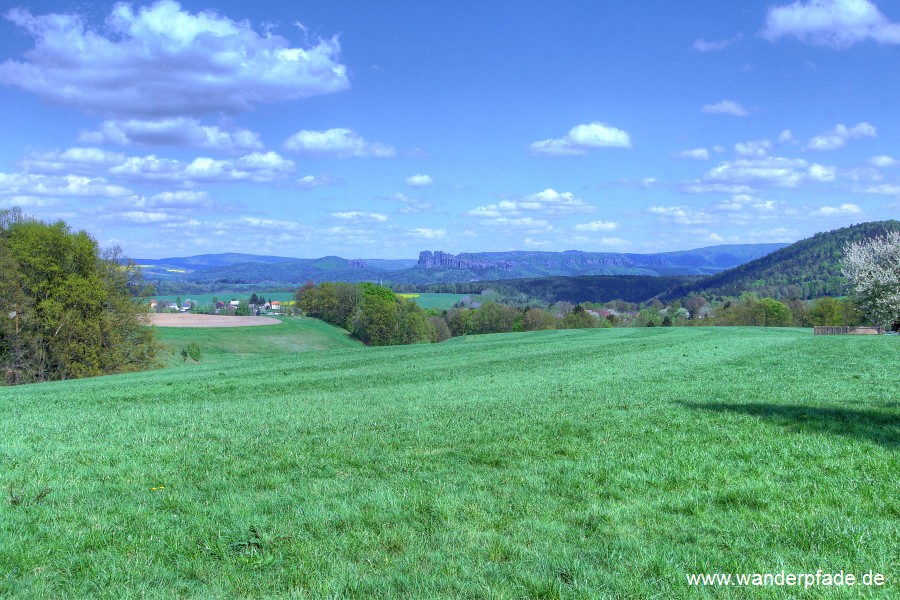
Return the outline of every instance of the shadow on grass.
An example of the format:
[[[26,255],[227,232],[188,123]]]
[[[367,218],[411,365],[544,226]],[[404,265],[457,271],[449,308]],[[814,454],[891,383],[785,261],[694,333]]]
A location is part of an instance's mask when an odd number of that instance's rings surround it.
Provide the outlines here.
[[[742,414],[758,417],[785,427],[793,431],[835,434],[870,441],[892,450],[900,450],[900,415],[893,413],[876,410],[860,410],[772,404],[748,404],[679,402],[683,406],[694,409]]]

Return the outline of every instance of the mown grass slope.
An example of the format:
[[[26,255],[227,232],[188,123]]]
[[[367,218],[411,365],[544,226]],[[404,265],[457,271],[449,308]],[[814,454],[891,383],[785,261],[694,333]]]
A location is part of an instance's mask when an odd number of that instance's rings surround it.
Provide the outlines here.
[[[301,353],[253,363],[237,360],[188,368],[0,390],[0,484],[11,493],[0,505],[0,594],[44,596],[348,597],[461,597],[664,598],[695,597],[704,591],[687,587],[686,572],[877,571],[889,577],[879,596],[896,595],[900,561],[900,409],[895,388],[900,339],[888,336],[814,336],[803,330],[681,328],[576,330],[460,338],[446,344]],[[705,589],[707,597],[798,597],[802,589]],[[845,597],[847,590],[820,588],[814,597]]]
[[[194,363],[191,359],[184,360],[180,352],[192,342],[197,343],[202,353],[201,363],[216,363],[234,358],[274,361],[291,360],[289,355],[296,352],[345,348],[362,348],[362,344],[350,337],[347,331],[315,319],[296,317],[280,317],[282,324],[249,327],[217,328],[156,327],[157,337],[163,348],[160,359],[167,367]]]

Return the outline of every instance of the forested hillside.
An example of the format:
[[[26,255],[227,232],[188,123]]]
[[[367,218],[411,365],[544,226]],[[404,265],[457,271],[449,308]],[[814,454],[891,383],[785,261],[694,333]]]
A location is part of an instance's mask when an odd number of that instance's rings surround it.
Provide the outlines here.
[[[526,301],[533,299],[549,305],[563,300],[576,304],[583,302],[607,302],[613,300],[623,300],[627,302],[643,302],[665,293],[674,287],[696,281],[698,277],[672,276],[649,276],[620,275],[610,276],[547,277],[491,281],[465,282],[412,286],[397,286],[398,291],[437,293],[478,294],[488,289],[497,291],[505,298],[521,297]]]
[[[841,273],[840,263],[845,244],[879,235],[892,230],[900,230],[900,221],[891,220],[864,223],[821,233],[724,272],[680,284],[663,295],[664,299],[672,299],[686,296],[692,292],[715,296],[737,296],[746,291],[753,291],[764,297],[810,299],[825,296],[842,296],[848,292],[847,282]]]

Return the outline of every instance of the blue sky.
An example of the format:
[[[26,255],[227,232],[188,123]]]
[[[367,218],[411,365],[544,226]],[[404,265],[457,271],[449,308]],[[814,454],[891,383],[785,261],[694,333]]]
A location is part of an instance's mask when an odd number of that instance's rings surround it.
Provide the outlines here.
[[[605,2],[222,2],[162,0],[149,3],[37,1],[4,4],[0,26],[0,208],[19,205],[29,214],[86,229],[104,246],[119,244],[128,256],[151,258],[226,251],[306,257],[414,258],[423,249],[450,251],[561,250],[656,252],[730,243],[791,242],[833,228],[900,215],[900,6],[880,0],[749,1],[727,6],[718,1],[609,3]]]

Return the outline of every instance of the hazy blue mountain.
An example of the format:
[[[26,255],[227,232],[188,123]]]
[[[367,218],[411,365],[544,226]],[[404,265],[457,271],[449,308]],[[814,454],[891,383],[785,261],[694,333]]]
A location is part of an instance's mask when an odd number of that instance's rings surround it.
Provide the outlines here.
[[[560,276],[599,275],[701,275],[719,272],[772,252],[786,244],[749,244],[716,246],[687,251],[646,254],[570,251],[562,252],[534,252],[528,251],[450,254],[438,251],[422,251],[418,260],[348,259],[332,256],[315,259],[281,259],[274,261],[249,261],[203,267],[181,263],[187,271],[179,277],[186,281],[237,284],[301,284],[306,281],[344,281],[351,282],[370,281],[399,284],[439,283],[467,281],[515,279]]]

